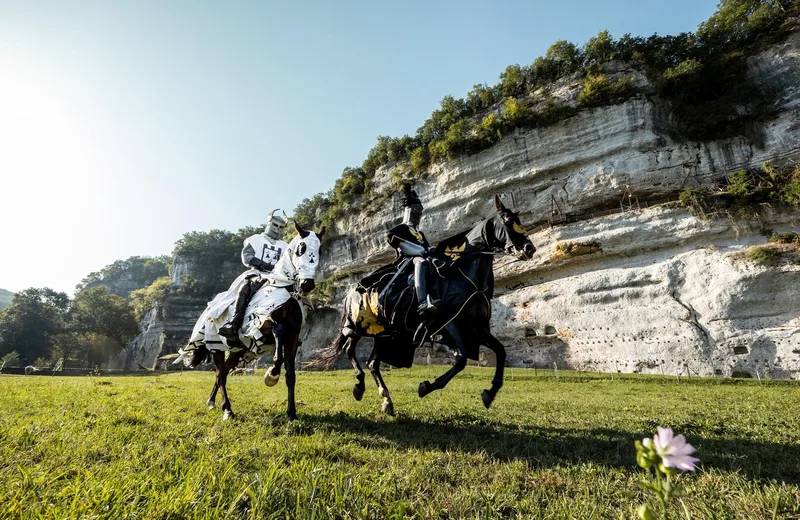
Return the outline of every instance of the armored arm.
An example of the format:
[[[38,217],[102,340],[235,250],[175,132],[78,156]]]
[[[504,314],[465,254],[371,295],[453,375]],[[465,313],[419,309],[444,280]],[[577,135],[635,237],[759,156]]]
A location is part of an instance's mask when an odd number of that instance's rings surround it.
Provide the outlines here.
[[[397,248],[406,256],[417,257],[423,257],[427,256],[427,250],[424,246],[414,243],[406,241],[399,241]]]
[[[241,259],[242,263],[246,266],[251,266],[251,260],[255,258],[255,252],[254,248],[250,245],[248,241],[245,241],[244,247],[241,253]]]
[[[246,266],[255,268],[262,271],[269,271],[269,265],[256,256],[255,251],[253,247],[247,240],[241,254],[242,263]]]

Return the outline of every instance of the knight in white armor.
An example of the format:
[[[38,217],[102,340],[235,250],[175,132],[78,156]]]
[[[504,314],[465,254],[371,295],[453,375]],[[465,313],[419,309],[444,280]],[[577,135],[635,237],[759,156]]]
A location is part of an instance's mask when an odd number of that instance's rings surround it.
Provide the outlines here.
[[[230,320],[218,329],[218,334],[230,340],[238,340],[238,333],[242,326],[248,304],[251,298],[267,281],[266,275],[272,272],[283,252],[289,245],[282,240],[288,220],[275,214],[278,210],[273,210],[269,216],[264,232],[249,237],[245,240],[241,256],[242,263],[251,269],[239,290],[234,313]]]

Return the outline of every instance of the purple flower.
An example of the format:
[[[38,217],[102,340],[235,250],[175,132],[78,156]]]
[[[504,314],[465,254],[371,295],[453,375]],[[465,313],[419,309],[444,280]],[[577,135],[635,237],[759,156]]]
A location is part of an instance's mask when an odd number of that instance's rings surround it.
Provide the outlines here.
[[[696,464],[700,460],[691,456],[695,451],[695,447],[687,443],[683,435],[674,436],[673,431],[669,428],[658,427],[658,433],[651,439],[647,438],[643,440],[643,445],[647,448],[653,447],[656,453],[660,456],[665,467],[670,467],[679,469],[685,471],[694,471]]]

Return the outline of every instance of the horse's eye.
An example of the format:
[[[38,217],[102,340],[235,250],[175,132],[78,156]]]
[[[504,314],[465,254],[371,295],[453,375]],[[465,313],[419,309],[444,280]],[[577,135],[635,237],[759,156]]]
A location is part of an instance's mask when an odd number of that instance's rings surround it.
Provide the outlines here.
[[[300,257],[304,255],[306,251],[306,246],[305,242],[300,242],[295,252],[296,256]]]

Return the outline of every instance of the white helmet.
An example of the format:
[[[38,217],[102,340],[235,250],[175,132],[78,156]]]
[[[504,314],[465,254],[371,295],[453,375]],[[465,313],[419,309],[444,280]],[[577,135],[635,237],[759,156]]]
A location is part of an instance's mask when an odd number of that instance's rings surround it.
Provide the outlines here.
[[[274,214],[279,210],[275,208],[269,215],[264,231],[267,236],[273,239],[281,239],[284,234],[288,219],[285,213],[281,210],[283,217]]]

